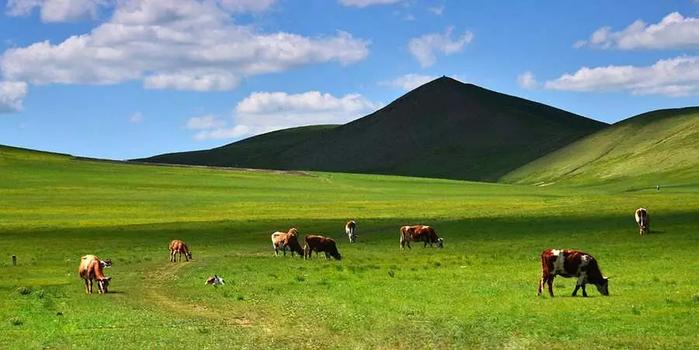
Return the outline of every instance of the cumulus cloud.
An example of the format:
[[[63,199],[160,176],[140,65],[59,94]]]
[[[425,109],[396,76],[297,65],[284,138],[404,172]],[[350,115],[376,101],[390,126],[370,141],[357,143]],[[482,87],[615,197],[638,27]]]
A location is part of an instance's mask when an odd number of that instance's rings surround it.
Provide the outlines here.
[[[113,1],[109,0],[9,0],[6,5],[6,14],[13,16],[28,16],[35,8],[39,8],[40,16],[41,20],[45,22],[66,22],[85,19],[96,19],[100,8],[110,5]]]
[[[699,18],[685,17],[676,11],[667,15],[658,24],[647,24],[641,20],[637,20],[621,31],[614,32],[610,27],[602,27],[592,33],[589,39],[576,42],[574,47],[592,47],[608,49],[609,48],[626,50],[641,49],[680,49],[687,48],[694,49],[699,48]]]
[[[66,22],[87,19],[96,19],[101,8],[114,6],[118,0],[9,0],[6,5],[6,13],[10,16],[26,16],[32,13],[34,9],[38,8],[41,20],[45,22]],[[215,0],[222,10],[232,13],[259,12],[266,10],[274,4],[276,0]]]
[[[383,81],[378,84],[382,85],[389,86],[402,89],[406,91],[412,90],[420,86],[437,78],[436,76],[415,74],[407,74],[388,81]]]
[[[24,82],[4,81],[0,81],[0,113],[7,113],[21,111],[23,100],[27,92],[27,84]]]
[[[251,94],[236,105],[233,118],[228,120],[209,115],[188,119],[187,127],[198,131],[194,136],[196,140],[227,139],[255,135],[275,130],[283,129],[297,126],[323,124],[342,124],[372,112],[381,107],[381,105],[370,101],[358,94],[350,94],[340,97],[336,97],[330,94],[316,91],[309,91],[304,93],[290,94],[283,92],[256,92]]]
[[[330,36],[312,38],[284,32],[263,34],[250,27],[235,25],[219,3],[208,1],[184,0],[175,2],[152,0],[125,0],[117,2],[112,18],[86,34],[72,36],[57,45],[44,40],[25,47],[8,49],[0,58],[0,69],[5,79],[29,82],[33,84],[113,84],[134,80],[142,80],[145,88],[207,91],[232,89],[244,77],[276,72],[305,64],[335,62],[345,65],[360,61],[368,55],[368,42],[354,38],[350,33],[340,32]]]
[[[655,94],[657,95],[676,96],[699,95],[699,56],[681,56],[674,58],[660,60],[649,66],[634,66],[630,65],[620,66],[613,65],[593,68],[583,67],[571,74],[565,74],[554,80],[547,81],[544,86],[549,89],[575,91],[629,91],[634,94],[643,95]]]
[[[436,57],[435,52],[440,52],[446,55],[454,54],[461,51],[465,45],[471,42],[474,38],[474,34],[470,32],[465,32],[459,37],[452,39],[453,28],[449,27],[444,33],[433,33],[424,35],[410,40],[409,45],[409,50],[423,67],[432,66],[436,61]]]
[[[517,79],[519,86],[526,89],[532,89],[537,87],[538,83],[533,73],[529,71],[526,71],[518,76]]]
[[[344,6],[351,7],[356,7],[363,8],[368,6],[379,5],[386,5],[398,3],[405,0],[339,0],[339,3]]]

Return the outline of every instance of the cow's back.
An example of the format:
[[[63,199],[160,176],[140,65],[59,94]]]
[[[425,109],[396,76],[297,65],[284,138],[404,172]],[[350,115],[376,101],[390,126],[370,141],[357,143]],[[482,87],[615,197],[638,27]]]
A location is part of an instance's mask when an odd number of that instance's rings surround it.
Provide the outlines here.
[[[90,278],[94,278],[95,273],[96,265],[100,266],[100,260],[97,256],[93,255],[88,255],[81,257],[81,262],[79,268],[79,275],[85,279]]]

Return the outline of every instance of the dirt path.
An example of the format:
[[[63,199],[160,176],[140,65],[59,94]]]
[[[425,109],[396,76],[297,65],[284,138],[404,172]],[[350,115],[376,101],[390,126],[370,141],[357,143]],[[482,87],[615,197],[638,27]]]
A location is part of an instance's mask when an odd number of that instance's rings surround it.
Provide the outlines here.
[[[166,263],[152,271],[152,275],[144,289],[144,296],[147,300],[147,304],[156,305],[161,308],[171,311],[173,315],[180,317],[183,315],[194,318],[204,318],[208,320],[227,325],[236,326],[252,326],[253,322],[245,317],[231,315],[226,312],[217,312],[207,307],[207,306],[184,301],[175,297],[172,293],[168,293],[171,289],[170,281],[176,276],[179,271],[189,265],[188,263]]]

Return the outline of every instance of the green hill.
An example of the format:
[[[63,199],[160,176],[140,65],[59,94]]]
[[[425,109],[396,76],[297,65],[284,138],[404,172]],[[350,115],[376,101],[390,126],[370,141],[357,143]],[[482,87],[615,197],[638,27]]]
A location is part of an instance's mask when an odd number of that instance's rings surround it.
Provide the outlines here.
[[[138,160],[148,162],[276,169],[315,170],[341,172],[385,174],[487,181],[495,181],[507,173],[525,164],[606,126],[602,123],[542,104],[492,91],[446,77],[442,77],[415,89],[375,113],[341,126],[321,126],[290,129],[258,136],[209,150],[168,154]]]
[[[562,182],[574,184],[599,184],[618,181],[633,181],[645,186],[668,185],[696,182],[699,165],[699,106],[688,108],[660,110],[646,113],[624,120],[515,170],[502,178],[503,182],[548,184]]]

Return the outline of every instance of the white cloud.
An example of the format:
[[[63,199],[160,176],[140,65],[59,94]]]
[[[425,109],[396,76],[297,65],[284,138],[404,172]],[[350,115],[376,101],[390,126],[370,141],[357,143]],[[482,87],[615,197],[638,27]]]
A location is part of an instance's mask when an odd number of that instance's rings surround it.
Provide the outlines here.
[[[142,122],[143,122],[143,116],[141,112],[136,112],[132,114],[131,115],[129,118],[129,122],[134,124],[138,124]]]
[[[526,71],[518,76],[517,79],[519,86],[526,89],[532,89],[537,87],[538,83],[536,79],[532,72],[528,71]]]
[[[443,14],[445,7],[446,6],[441,5],[439,6],[434,6],[427,9],[435,15],[440,16]]]
[[[271,7],[275,2],[277,0],[218,0],[223,8],[229,11],[234,12],[240,13],[247,12],[259,12],[264,11]]]
[[[22,110],[22,103],[27,91],[27,84],[24,82],[4,81],[0,81],[0,113],[16,112]]]
[[[683,17],[679,12],[674,12],[667,15],[658,24],[647,24],[641,20],[637,20],[621,31],[615,32],[609,27],[603,27],[593,32],[589,39],[576,42],[575,47],[585,47],[610,48],[626,50],[639,49],[681,49],[686,48],[695,49],[699,48],[699,18]]]
[[[310,91],[298,94],[288,94],[284,92],[256,92],[251,94],[236,105],[233,118],[229,120],[221,119],[210,115],[192,118],[187,123],[187,128],[199,130],[194,137],[198,140],[221,139],[231,139],[239,137],[255,135],[275,130],[307,125],[328,124],[342,124],[372,112],[381,107],[381,105],[370,101],[358,94],[350,94],[340,97],[336,97],[330,94],[316,91]]]
[[[208,114],[203,116],[192,117],[188,119],[186,126],[188,129],[197,130],[221,128],[227,125],[225,121],[215,116],[215,115]]]
[[[343,5],[343,6],[364,8],[368,6],[381,5],[386,5],[398,3],[405,0],[339,0],[339,3]]]
[[[643,95],[653,94],[671,96],[699,95],[699,56],[681,56],[675,58],[660,60],[650,66],[630,66],[632,65],[598,67],[592,68],[584,67],[572,74],[565,74],[554,80],[547,81],[544,86],[549,89],[576,91],[629,91],[634,94]]]
[[[114,6],[120,0],[9,0],[6,5],[6,14],[13,16],[28,16],[35,8],[39,8],[41,20],[45,22],[67,22],[86,19],[96,19],[101,8]],[[223,10],[232,13],[259,12],[266,10],[274,4],[276,0],[216,0],[217,5]]]
[[[6,13],[11,16],[24,16],[28,15],[36,8],[40,8],[40,17],[43,22],[66,22],[85,19],[96,19],[100,8],[107,6],[113,1],[107,0],[9,0],[6,5]]]
[[[424,35],[410,40],[409,45],[409,49],[413,56],[418,60],[422,67],[432,66],[436,61],[435,51],[448,55],[456,53],[462,50],[464,46],[473,40],[474,34],[470,32],[465,32],[459,37],[452,39],[452,34],[453,28],[449,27],[443,34],[439,33],[433,33]]]
[[[408,91],[412,90],[420,86],[437,78],[436,76],[425,75],[415,74],[407,74],[388,81],[383,81],[378,84],[388,86],[399,88]]]
[[[86,34],[73,36],[55,45],[47,41],[38,42],[26,47],[9,49],[0,57],[0,68],[6,80],[26,81],[35,84],[113,84],[134,80],[143,80],[145,88],[207,91],[232,89],[244,77],[282,71],[300,65],[335,61],[345,65],[360,61],[368,55],[368,42],[353,38],[350,33],[339,32],[332,36],[311,38],[283,32],[264,34],[252,28],[233,24],[228,13],[217,3],[206,1],[184,0],[175,2],[151,0],[125,0],[117,2],[112,18]]]

